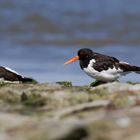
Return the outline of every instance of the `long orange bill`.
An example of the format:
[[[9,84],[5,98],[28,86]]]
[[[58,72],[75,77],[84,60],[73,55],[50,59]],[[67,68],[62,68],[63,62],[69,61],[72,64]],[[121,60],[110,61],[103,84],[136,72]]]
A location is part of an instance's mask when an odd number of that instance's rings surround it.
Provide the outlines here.
[[[66,62],[64,64],[66,65],[78,60],[79,58],[80,57],[76,56]]]

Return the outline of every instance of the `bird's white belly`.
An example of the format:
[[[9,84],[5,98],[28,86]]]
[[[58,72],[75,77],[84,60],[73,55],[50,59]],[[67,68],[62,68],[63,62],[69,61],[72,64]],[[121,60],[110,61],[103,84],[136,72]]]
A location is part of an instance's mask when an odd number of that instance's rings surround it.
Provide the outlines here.
[[[85,73],[89,75],[91,77],[97,80],[108,81],[112,81],[117,80],[120,76],[124,75],[123,71],[121,69],[117,69],[114,67],[113,69],[109,68],[108,70],[104,70],[100,72],[96,70],[92,67],[89,65],[88,67],[83,69]]]

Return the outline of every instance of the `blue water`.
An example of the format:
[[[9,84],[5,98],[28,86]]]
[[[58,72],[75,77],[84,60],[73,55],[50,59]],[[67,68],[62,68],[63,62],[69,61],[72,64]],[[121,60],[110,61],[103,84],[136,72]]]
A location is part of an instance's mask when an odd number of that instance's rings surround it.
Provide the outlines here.
[[[70,0],[39,0],[41,1],[27,0],[22,1],[16,0],[0,0],[0,64],[9,67],[26,76],[32,77],[40,82],[72,81],[74,85],[86,85],[93,81],[92,79],[82,72],[79,66],[78,61],[65,67],[63,63],[72,57],[76,55],[77,50],[84,47],[91,48],[95,51],[114,56],[124,61],[127,61],[136,65],[140,65],[140,43],[139,39],[140,35],[140,7],[139,9],[140,1],[136,0],[129,0],[125,1],[119,0]],[[131,74],[120,79],[123,81],[130,81],[135,82],[140,80],[139,75]]]

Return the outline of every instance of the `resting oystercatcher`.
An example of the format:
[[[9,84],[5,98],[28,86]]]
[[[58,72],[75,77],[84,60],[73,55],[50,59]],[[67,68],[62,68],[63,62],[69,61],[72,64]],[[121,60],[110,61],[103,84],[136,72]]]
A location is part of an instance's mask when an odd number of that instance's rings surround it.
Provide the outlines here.
[[[16,81],[17,82],[33,82],[34,80],[33,79],[22,76],[20,74],[13,70],[7,67],[0,66],[0,80],[5,81],[12,82]]]
[[[82,49],[81,48],[78,52],[78,56],[73,57],[73,58],[66,62],[65,63],[65,64],[69,64],[77,60],[79,60],[81,69],[88,75],[93,78],[97,80],[97,81],[108,82],[116,81],[119,77],[127,74],[133,72],[140,73],[140,67],[131,65],[129,63],[120,61],[116,58],[114,57],[101,54],[94,52],[90,49],[86,48]]]

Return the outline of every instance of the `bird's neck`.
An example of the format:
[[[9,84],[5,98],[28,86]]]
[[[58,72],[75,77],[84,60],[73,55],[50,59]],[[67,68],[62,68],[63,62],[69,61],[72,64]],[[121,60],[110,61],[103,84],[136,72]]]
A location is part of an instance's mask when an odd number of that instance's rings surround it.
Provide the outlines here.
[[[78,62],[80,62],[80,65],[81,69],[86,68],[88,65],[91,59],[92,58],[87,58],[89,59],[82,59]]]

